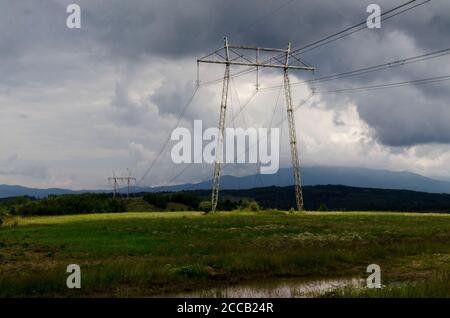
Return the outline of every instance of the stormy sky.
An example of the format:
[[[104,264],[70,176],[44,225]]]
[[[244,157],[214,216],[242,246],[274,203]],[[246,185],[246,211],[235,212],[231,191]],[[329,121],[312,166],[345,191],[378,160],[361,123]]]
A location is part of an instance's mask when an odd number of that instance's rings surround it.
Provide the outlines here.
[[[18,184],[37,187],[106,188],[106,178],[115,171],[116,175],[125,174],[127,167],[140,180],[170,134],[181,110],[195,89],[196,59],[220,47],[226,34],[231,43],[284,48],[289,41],[297,48],[364,20],[368,4],[377,3],[385,11],[407,1],[403,0],[156,0],[40,0],[0,0],[0,184]],[[450,179],[450,81],[424,85],[409,85],[392,89],[335,94],[319,94],[307,100],[296,113],[301,165],[333,165],[405,170],[443,179]],[[433,0],[427,4],[383,22],[381,29],[365,30],[301,55],[303,59],[317,68],[316,77],[343,72],[431,52],[450,47],[450,1]],[[450,55],[359,76],[313,84],[318,91],[400,82],[446,75],[450,75]],[[261,90],[233,124],[240,127],[267,127],[285,116],[283,95],[275,108],[280,90],[276,89]],[[184,166],[171,163],[171,143],[141,185],[160,185],[201,181],[210,178],[213,166],[197,164],[175,179]],[[221,89],[221,82],[200,88],[179,126],[191,128],[194,119],[202,119],[205,126],[217,126]],[[253,94],[255,73],[232,79],[229,117]],[[82,29],[66,28],[66,6],[76,2],[81,8]],[[201,80],[205,82],[223,77],[223,65],[201,65]],[[276,86],[282,83],[282,74],[276,71],[264,71],[259,75],[262,87]],[[287,127],[285,122],[281,127],[281,165],[290,166]],[[312,88],[311,84],[292,87],[295,105],[306,98]],[[226,167],[227,174],[255,173],[254,167]],[[291,72],[292,82],[311,79],[311,73]]]

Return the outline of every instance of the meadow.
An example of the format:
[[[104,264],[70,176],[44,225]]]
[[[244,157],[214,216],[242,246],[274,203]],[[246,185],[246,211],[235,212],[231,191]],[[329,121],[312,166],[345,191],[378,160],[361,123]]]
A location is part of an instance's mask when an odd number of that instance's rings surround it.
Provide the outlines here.
[[[381,265],[383,285],[389,286],[381,290],[346,290],[318,296],[329,297],[450,297],[450,287],[447,279],[450,271],[450,214],[387,213],[383,212],[317,212],[293,213],[278,211],[204,213],[197,212],[161,212],[119,213],[26,217],[8,217],[0,229],[0,297],[152,297],[222,286],[231,286],[245,283],[286,278],[312,279],[356,277],[367,278],[366,267],[373,263]],[[73,263],[81,265],[82,289],[67,289],[66,284],[66,266]]]

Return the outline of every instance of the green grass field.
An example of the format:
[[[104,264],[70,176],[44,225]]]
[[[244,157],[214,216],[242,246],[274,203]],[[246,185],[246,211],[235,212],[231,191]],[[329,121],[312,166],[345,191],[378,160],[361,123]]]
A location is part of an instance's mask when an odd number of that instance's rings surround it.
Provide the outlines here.
[[[380,291],[344,290],[323,296],[337,297],[408,296],[450,297],[449,275],[450,269],[450,215],[437,214],[333,212],[289,213],[275,211],[258,213],[242,212],[206,214],[193,212],[98,214],[73,216],[8,218],[0,229],[0,297],[44,296],[49,297],[117,297],[154,296],[213,287],[284,278],[368,277],[365,271],[368,264],[375,263],[381,265],[383,284],[390,286]],[[73,263],[80,264],[82,273],[82,289],[69,291],[66,286],[66,266]]]

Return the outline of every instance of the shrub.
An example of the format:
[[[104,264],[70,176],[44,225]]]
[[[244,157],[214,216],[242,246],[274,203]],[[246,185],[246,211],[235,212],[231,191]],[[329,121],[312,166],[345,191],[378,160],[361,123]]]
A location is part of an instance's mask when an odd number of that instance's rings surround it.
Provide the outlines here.
[[[318,211],[329,211],[327,206],[323,203],[321,203],[318,209]]]
[[[252,201],[250,202],[248,207],[250,211],[254,211],[255,212],[260,210],[259,204],[255,201]]]
[[[211,201],[203,201],[199,203],[199,210],[204,212],[207,213],[211,211],[212,210],[212,206]]]
[[[240,210],[249,211],[253,211],[255,212],[260,210],[259,204],[254,200],[243,199],[245,200],[240,200],[238,206]]]

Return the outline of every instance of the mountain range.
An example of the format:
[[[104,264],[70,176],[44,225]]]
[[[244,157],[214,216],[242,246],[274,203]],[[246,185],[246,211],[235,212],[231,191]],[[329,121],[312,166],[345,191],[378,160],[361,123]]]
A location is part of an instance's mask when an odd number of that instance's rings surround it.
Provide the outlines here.
[[[347,167],[315,166],[310,166],[301,168],[302,184],[306,186],[321,185],[340,185],[365,188],[394,189],[408,190],[432,193],[450,193],[450,182],[431,178],[405,171],[400,172],[376,169]],[[226,175],[221,177],[220,184],[221,189],[225,190],[238,189],[245,189],[276,186],[281,187],[288,186],[293,184],[292,168],[281,168],[277,174],[269,175],[252,175],[240,177]],[[16,185],[0,185],[0,198],[19,196],[23,196],[44,197],[50,195],[72,194],[86,192],[111,192],[111,190],[79,190],[61,189],[57,188],[41,189],[30,188]],[[211,180],[198,183],[188,183],[170,186],[148,187],[132,187],[132,192],[152,192],[171,191],[194,190],[206,190],[211,188]],[[126,189],[121,189],[122,193]]]

